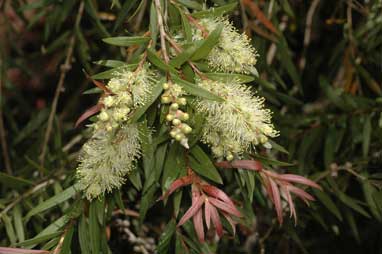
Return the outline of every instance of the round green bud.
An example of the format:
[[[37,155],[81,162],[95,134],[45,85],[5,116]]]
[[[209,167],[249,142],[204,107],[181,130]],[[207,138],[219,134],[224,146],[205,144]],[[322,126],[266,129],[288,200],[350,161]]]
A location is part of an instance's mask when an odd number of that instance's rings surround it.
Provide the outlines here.
[[[172,114],[167,114],[166,116],[166,120],[170,122],[170,121],[174,120],[175,116]]]
[[[181,118],[183,121],[187,121],[189,118],[189,114],[188,113],[184,113],[181,117]]]
[[[99,119],[102,121],[107,121],[109,119],[109,115],[104,111],[102,111],[99,115]]]
[[[170,105],[170,109],[174,111],[175,111],[179,108],[179,104],[177,103],[173,103]]]
[[[170,135],[172,138],[176,138],[175,137],[177,134],[178,133],[174,130],[173,130],[171,132],[170,130]]]
[[[234,157],[230,152],[226,157],[226,158],[228,161],[232,161],[234,158]]]
[[[192,128],[189,126],[185,124],[183,124],[182,127],[182,131],[184,134],[188,134],[192,132]]]
[[[182,134],[176,134],[175,136],[175,140],[180,141],[184,138],[184,135]]]
[[[167,104],[171,102],[171,98],[169,96],[163,95],[162,94],[161,101],[163,104]]]
[[[184,97],[178,99],[178,103],[184,106],[185,104],[186,106],[187,102],[186,98],[182,98]]]
[[[164,90],[168,90],[170,87],[169,83],[163,83],[162,87],[163,87]]]
[[[172,124],[175,126],[177,126],[181,124],[181,120],[177,119],[173,119],[175,120],[172,120]]]

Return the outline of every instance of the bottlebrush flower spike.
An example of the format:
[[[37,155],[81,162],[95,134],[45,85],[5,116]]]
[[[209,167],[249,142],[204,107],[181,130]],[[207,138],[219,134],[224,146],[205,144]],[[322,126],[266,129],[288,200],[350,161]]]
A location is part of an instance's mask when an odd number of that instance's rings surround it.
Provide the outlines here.
[[[268,142],[268,138],[277,136],[278,134],[271,122],[271,110],[264,108],[264,98],[258,97],[246,86],[234,80],[222,82],[222,81],[203,80],[198,83],[198,85],[212,93],[225,99],[221,102],[206,100],[199,100],[195,105],[205,117],[205,122],[202,129],[202,141],[211,146],[212,153],[218,158],[224,157],[228,160],[233,160],[235,155],[240,154],[250,149],[252,145],[258,145]]]
[[[280,224],[284,223],[283,222],[281,198],[284,198],[287,202],[289,206],[290,212],[290,216],[295,218],[295,223],[297,223],[297,217],[294,203],[291,194],[292,193],[301,199],[306,203],[309,204],[309,201],[315,201],[314,197],[309,194],[302,189],[295,186],[292,184],[295,183],[302,184],[311,187],[322,190],[322,188],[316,183],[304,177],[298,175],[290,174],[279,174],[275,172],[269,170],[265,170],[262,166],[260,162],[253,160],[236,160],[232,161],[224,161],[214,164],[218,167],[225,168],[237,168],[258,171],[268,195],[275,207],[278,219]]]
[[[254,65],[256,64],[258,56],[255,49],[251,45],[250,41],[244,33],[240,34],[237,30],[227,18],[205,18],[200,20],[200,25],[204,27],[210,33],[220,25],[222,25],[223,29],[218,44],[212,49],[207,58],[209,66],[214,69],[225,72],[252,73],[256,73]],[[203,39],[203,31],[199,28],[194,30],[194,39],[197,40]]]

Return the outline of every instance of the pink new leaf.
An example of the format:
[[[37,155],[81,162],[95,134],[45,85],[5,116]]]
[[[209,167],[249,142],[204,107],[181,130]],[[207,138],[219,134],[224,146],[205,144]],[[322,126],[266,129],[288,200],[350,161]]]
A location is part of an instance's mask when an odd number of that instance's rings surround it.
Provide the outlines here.
[[[206,225],[208,229],[210,228],[211,214],[212,205],[209,203],[208,199],[207,199],[204,205],[205,211],[205,219]]]
[[[177,226],[179,227],[179,226],[183,225],[183,224],[197,213],[203,204],[205,200],[205,196],[203,195],[196,197],[195,203],[194,201],[192,204],[192,205],[183,216],[179,222]]]
[[[220,238],[223,234],[223,228],[220,219],[217,209],[213,206],[211,206],[211,218],[214,225],[217,233]]]
[[[293,217],[295,221],[295,225],[297,225],[297,217],[295,208],[293,200],[289,191],[286,187],[282,187],[282,190],[285,195],[286,198],[289,205],[290,213],[290,217]]]
[[[242,215],[241,214],[233,204],[225,203],[217,199],[210,197],[208,199],[211,204],[216,207],[230,214],[234,215],[238,217],[242,217]]]
[[[233,207],[234,205],[234,203],[233,202],[226,193],[214,186],[210,185],[203,185],[202,188],[203,192],[204,191],[211,196],[215,198],[219,199],[232,205]]]
[[[311,180],[301,176],[292,174],[280,174],[282,175],[278,175],[277,178],[282,180],[284,181],[298,183],[306,185],[317,189],[322,190],[321,186]]]
[[[287,188],[288,190],[296,195],[302,199],[308,204],[308,201],[313,201],[315,200],[314,197],[309,194],[303,190],[291,185],[288,185]]]
[[[85,111],[78,119],[75,124],[76,129],[79,125],[81,123],[88,118],[93,115],[100,111],[102,107],[102,104],[97,104],[93,106]]]
[[[0,247],[0,254],[46,254],[50,253],[49,251],[41,250],[34,250],[26,249],[16,248]]]
[[[192,177],[190,176],[185,176],[176,180],[172,183],[167,191],[163,196],[158,199],[161,200],[162,200],[166,198],[178,189],[187,185],[188,185],[192,183]]]
[[[204,229],[203,222],[202,209],[199,209],[193,218],[193,222],[195,229],[197,235],[200,242],[204,242]]]
[[[269,178],[270,190],[271,190],[276,211],[279,222],[281,224],[283,223],[282,208],[280,195],[279,190],[277,184],[273,180]]]

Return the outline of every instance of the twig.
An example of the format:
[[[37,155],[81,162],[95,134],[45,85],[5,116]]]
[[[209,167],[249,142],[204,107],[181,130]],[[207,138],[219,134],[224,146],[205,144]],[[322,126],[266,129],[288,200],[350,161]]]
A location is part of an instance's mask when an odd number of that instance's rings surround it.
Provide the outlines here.
[[[267,65],[271,65],[275,56],[277,48],[276,43],[272,43],[267,53],[266,59]],[[280,33],[281,32],[282,32],[286,29],[288,20],[288,16],[284,15],[281,19],[282,21],[279,26]]]
[[[44,164],[47,148],[52,130],[54,118],[55,114],[56,114],[58,101],[62,90],[65,79],[67,72],[71,69],[70,63],[72,59],[75,41],[75,36],[74,32],[69,41],[69,44],[64,64],[61,67],[61,71],[58,83],[56,87],[55,93],[50,114],[48,119],[47,128],[45,134],[40,156],[40,163],[42,167]],[[83,14],[84,8],[84,3],[85,2],[81,1],[75,22],[75,28],[79,25]]]
[[[305,30],[304,39],[303,46],[304,44],[304,51],[306,51],[306,50],[309,45],[311,38],[312,27],[313,17],[318,5],[320,1],[321,0],[314,0],[310,6],[308,11],[307,14]],[[299,63],[300,70],[302,70],[305,68],[306,62],[306,52],[304,52],[304,55],[301,59]]]
[[[3,114],[3,99],[4,101],[3,94],[3,87],[5,83],[5,57],[4,46],[2,42],[0,45],[0,99],[0,135],[1,147],[5,165],[5,168],[8,174],[12,175],[12,169],[9,155],[8,151],[8,147],[6,137],[6,133],[4,125]]]
[[[65,227],[64,231],[60,238],[58,243],[55,248],[52,254],[60,254],[61,252],[62,247],[66,236],[70,228],[73,224],[73,220],[71,220]]]
[[[154,0],[155,5],[157,12],[157,17],[160,34],[161,46],[162,53],[166,64],[169,62],[169,58],[166,47],[165,40],[166,33],[164,27],[162,12],[160,2],[160,0]]]

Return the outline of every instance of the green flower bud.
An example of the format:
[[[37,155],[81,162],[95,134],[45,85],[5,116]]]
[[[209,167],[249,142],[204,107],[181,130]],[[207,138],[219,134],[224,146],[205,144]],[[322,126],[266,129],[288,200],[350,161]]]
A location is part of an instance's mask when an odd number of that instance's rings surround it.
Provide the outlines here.
[[[179,104],[177,103],[173,103],[170,105],[170,109],[174,111],[175,111],[179,108]]]
[[[175,116],[172,114],[167,114],[166,116],[166,120],[170,122],[170,121],[174,120]]]
[[[184,113],[181,117],[181,118],[183,121],[187,121],[189,118],[189,114],[188,113]]]
[[[170,97],[166,95],[162,95],[161,100],[162,103],[165,104],[169,104],[171,102],[171,98]]]
[[[108,116],[107,112],[103,111],[99,114],[99,118],[101,121],[105,121],[109,120],[109,114]]]
[[[175,140],[180,141],[184,138],[184,135],[179,133],[180,134],[176,134],[175,136]]]
[[[176,134],[177,136],[177,131],[173,130],[171,131],[170,132],[170,136],[173,138],[175,138]]]
[[[182,124],[182,128],[181,126],[182,131],[184,134],[188,134],[192,132],[192,128],[186,124]]]
[[[177,100],[179,104],[184,106],[185,104],[186,106],[187,102],[186,98],[182,98],[184,97],[180,98]]]
[[[168,90],[170,87],[169,83],[163,83],[162,87],[163,87],[164,90]]]
[[[226,158],[228,161],[232,161],[234,158],[234,157],[230,152],[226,157]]]
[[[181,124],[181,120],[177,119],[173,119],[175,120],[172,120],[172,124],[175,126],[177,126]]]

